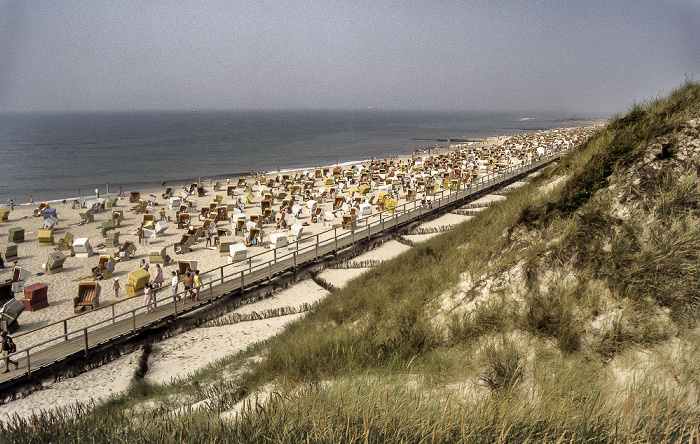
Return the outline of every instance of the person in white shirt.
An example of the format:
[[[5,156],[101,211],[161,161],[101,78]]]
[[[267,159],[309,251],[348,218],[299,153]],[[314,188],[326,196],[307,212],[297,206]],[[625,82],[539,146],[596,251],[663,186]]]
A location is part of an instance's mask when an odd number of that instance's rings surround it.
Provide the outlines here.
[[[178,292],[179,280],[176,272],[172,270],[172,278],[171,282],[172,294],[174,296],[176,296]],[[180,298],[178,295],[177,299],[179,300]]]

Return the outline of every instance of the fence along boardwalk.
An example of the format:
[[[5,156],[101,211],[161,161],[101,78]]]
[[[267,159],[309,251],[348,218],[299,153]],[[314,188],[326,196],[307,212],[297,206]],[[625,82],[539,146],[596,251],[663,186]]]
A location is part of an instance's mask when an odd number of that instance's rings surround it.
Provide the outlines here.
[[[185,305],[169,294],[167,298],[161,298],[149,307],[125,308],[118,312],[120,305],[139,296],[124,299],[16,336],[25,340],[44,328],[56,328],[62,324],[64,332],[47,340],[19,350],[11,356],[20,363],[19,369],[5,374],[0,373],[0,388],[27,378],[31,379],[32,372],[80,354],[87,356],[93,348],[136,333],[155,324],[168,321],[198,308],[214,299],[271,280],[278,274],[289,271],[352,245],[361,240],[367,239],[396,230],[414,221],[438,212],[448,206],[462,203],[474,195],[501,188],[514,179],[540,168],[560,157],[559,153],[552,156],[510,168],[500,176],[484,177],[469,188],[456,191],[447,190],[435,194],[429,205],[424,205],[417,201],[410,201],[396,208],[392,215],[386,210],[358,220],[356,229],[332,228],[321,233],[303,238],[291,243],[284,249],[276,249],[258,254],[238,263],[224,265],[202,274],[208,278],[201,288],[199,302]],[[69,330],[68,324],[71,320],[101,310],[107,312],[107,317],[83,328]],[[262,260],[263,255],[273,255],[271,260]]]

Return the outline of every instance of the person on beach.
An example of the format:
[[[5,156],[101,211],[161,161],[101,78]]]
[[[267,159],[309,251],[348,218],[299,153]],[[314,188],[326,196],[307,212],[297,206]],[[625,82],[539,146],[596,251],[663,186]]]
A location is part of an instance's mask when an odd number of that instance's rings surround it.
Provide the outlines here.
[[[184,278],[183,277],[184,295],[184,300],[186,300],[188,296],[194,300],[194,293],[192,290],[192,276],[190,271],[187,271]]]
[[[11,337],[3,330],[0,334],[2,338],[1,346],[2,354],[4,358],[4,362],[6,367],[3,373],[9,373],[9,365],[10,363],[14,364],[16,370],[20,364],[16,361],[13,361],[7,356],[12,353],[16,351],[16,346],[13,341]]]
[[[114,290],[115,295],[115,299],[118,299],[119,296],[118,296],[120,288],[119,278],[117,276],[114,280],[113,288]]]
[[[146,283],[144,287],[144,298],[143,303],[144,307],[147,307],[147,311],[150,312],[151,308],[150,306],[151,302],[152,286],[152,284],[148,283]]]
[[[179,284],[179,280],[176,271],[172,271],[172,276],[171,283],[172,295],[177,299],[175,300],[180,300],[180,296],[177,295],[178,291]]]
[[[212,238],[211,233],[211,229],[207,229],[206,234],[206,242],[205,247],[207,247],[211,246]]]
[[[199,272],[199,270],[195,270],[194,272],[193,283],[194,286],[196,291],[195,293],[194,300],[195,302],[199,300],[199,296],[200,288],[202,284]]]
[[[147,272],[149,268],[149,264],[144,260],[146,259],[142,259],[139,268],[146,270]]]
[[[163,271],[159,264],[156,264],[156,274],[153,281],[154,284],[160,287],[163,283],[164,282]]]
[[[34,200],[32,195],[30,195],[30,200],[29,204],[32,205],[34,204]]]

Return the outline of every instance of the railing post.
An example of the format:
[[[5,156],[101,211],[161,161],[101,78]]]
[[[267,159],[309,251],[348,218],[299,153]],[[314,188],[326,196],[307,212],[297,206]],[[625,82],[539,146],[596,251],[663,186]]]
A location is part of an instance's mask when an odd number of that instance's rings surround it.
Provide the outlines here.
[[[271,281],[272,271],[272,262],[269,262],[268,260],[268,281]]]
[[[224,273],[223,268],[220,268],[220,280],[223,285],[224,279]]]
[[[337,230],[337,226],[336,228],[335,226],[334,231],[335,249],[334,254],[337,255],[338,249],[338,243]]]
[[[177,319],[178,312],[177,309],[177,296],[175,295],[171,296],[173,297],[174,313],[174,319]]]
[[[136,331],[136,312],[134,311],[132,311],[133,330],[133,333],[137,332]]]
[[[241,270],[240,275],[240,283],[241,293],[243,292],[244,288],[244,272],[245,271]]]
[[[318,258],[319,239],[319,234],[316,234],[316,238],[315,253],[315,260],[319,259]]]
[[[115,317],[115,305],[113,304],[111,305],[112,317],[112,323],[114,323],[116,322]]]
[[[293,255],[294,270],[296,273],[297,263],[297,251],[295,251],[294,250]]]
[[[68,335],[67,320],[64,319],[63,322],[64,336],[64,340],[67,341],[68,341]]]
[[[277,248],[273,248],[273,253],[274,261],[276,264],[277,260]]]
[[[84,335],[84,354],[86,358],[88,355],[88,329],[86,328],[83,329]]]

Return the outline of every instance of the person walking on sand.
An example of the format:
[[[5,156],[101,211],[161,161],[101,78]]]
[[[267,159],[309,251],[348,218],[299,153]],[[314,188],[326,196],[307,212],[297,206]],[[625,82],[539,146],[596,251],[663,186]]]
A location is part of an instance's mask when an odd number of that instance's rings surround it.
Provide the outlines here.
[[[120,288],[119,278],[117,276],[114,280],[113,288],[114,290],[115,295],[115,299],[118,299],[119,296],[118,296]]]
[[[196,303],[199,299],[200,288],[202,284],[199,272],[199,270],[195,270],[194,272],[193,283],[196,291],[195,293],[194,300]]]
[[[177,295],[178,291],[179,282],[178,277],[176,271],[172,271],[172,276],[171,283],[172,295],[177,299],[175,300],[180,300],[180,296]]]
[[[9,373],[9,365],[10,363],[14,364],[16,370],[20,364],[16,361],[13,361],[7,356],[12,353],[16,351],[16,347],[10,336],[3,330],[0,334],[2,338],[1,347],[2,355],[4,358],[4,362],[6,367],[3,373]]]

